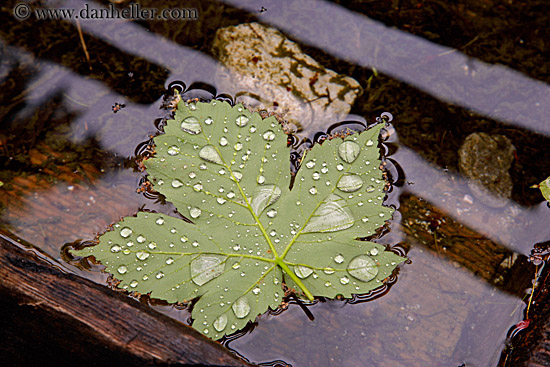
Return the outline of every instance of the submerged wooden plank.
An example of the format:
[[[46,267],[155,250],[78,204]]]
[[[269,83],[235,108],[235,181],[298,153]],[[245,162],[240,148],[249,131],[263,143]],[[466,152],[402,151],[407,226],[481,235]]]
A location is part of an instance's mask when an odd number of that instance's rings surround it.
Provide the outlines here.
[[[204,337],[193,329],[153,310],[146,306],[124,295],[72,274],[66,274],[30,252],[22,250],[0,237],[0,311],[2,315],[0,322],[3,338],[0,348],[0,358],[11,366],[42,365],[45,361],[53,365],[91,365],[136,366],[155,365],[232,366],[251,366],[233,355],[219,344]]]

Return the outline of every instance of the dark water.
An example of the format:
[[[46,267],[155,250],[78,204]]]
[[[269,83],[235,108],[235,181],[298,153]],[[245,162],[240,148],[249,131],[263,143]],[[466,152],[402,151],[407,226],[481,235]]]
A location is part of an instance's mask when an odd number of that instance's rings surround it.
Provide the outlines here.
[[[12,11],[15,1],[4,4],[0,13],[0,128],[0,212],[2,233],[46,253],[66,269],[104,284],[105,274],[82,271],[60,259],[62,245],[81,240],[92,240],[112,223],[141,209],[168,212],[173,208],[136,191],[143,176],[134,160],[169,114],[162,107],[172,82],[183,82],[200,99],[227,93],[216,78],[218,65],[211,47],[217,28],[254,21],[277,28],[302,46],[302,50],[326,67],[356,79],[365,91],[353,103],[349,120],[373,122],[384,110],[393,113],[393,129],[386,143],[388,168],[395,184],[385,204],[399,208],[389,229],[379,242],[402,247],[412,262],[401,267],[397,281],[386,294],[368,302],[322,301],[308,307],[314,321],[294,302],[281,315],[262,315],[249,333],[226,343],[229,347],[254,363],[281,361],[297,366],[497,366],[509,330],[524,317],[526,295],[536,268],[525,260],[535,243],[550,240],[549,209],[538,191],[528,188],[550,175],[550,122],[550,75],[549,16],[544,2],[480,1],[437,2],[399,1],[332,2],[319,0],[282,1],[186,1],[185,7],[198,9],[198,20],[159,21],[79,20],[89,57],[87,61],[75,20],[15,20]],[[516,149],[509,173],[513,184],[510,198],[498,208],[487,205],[474,194],[459,169],[459,150],[469,135],[476,132],[505,135]],[[337,121],[322,121],[305,128],[300,137],[313,140]],[[185,322],[188,314],[169,306],[153,306]],[[66,0],[64,6],[79,9],[86,3]],[[105,6],[107,2],[88,2],[92,7]],[[142,2],[142,7],[155,7],[154,3]],[[35,7],[55,6],[45,1]]]

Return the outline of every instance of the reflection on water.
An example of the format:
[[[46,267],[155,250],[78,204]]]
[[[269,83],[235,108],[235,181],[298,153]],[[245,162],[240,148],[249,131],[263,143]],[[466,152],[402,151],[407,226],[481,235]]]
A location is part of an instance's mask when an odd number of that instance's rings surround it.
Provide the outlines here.
[[[485,42],[494,35],[476,34],[452,46],[469,45],[460,51],[442,45],[446,35],[421,33],[398,20],[417,13],[424,23],[439,20],[425,15],[443,11],[434,5],[413,6],[406,1],[394,9],[391,1],[341,6],[324,0],[290,1],[283,7],[274,1],[264,1],[261,13],[255,0],[222,0],[185,3],[199,10],[199,20],[192,22],[89,20],[81,22],[91,61],[89,65],[83,55],[74,22],[14,21],[7,4],[0,14],[0,82],[4,107],[0,113],[0,211],[2,233],[34,245],[58,260],[63,243],[92,239],[121,217],[134,214],[139,208],[173,214],[173,207],[135,192],[143,176],[135,162],[136,146],[141,151],[169,113],[163,107],[163,93],[179,80],[194,86],[186,97],[207,99],[228,91],[216,82],[218,66],[212,47],[217,28],[256,21],[275,27],[302,46],[321,66],[355,78],[365,92],[354,101],[346,126],[359,131],[383,111],[394,113],[394,129],[384,147],[387,151],[387,167],[395,184],[386,202],[399,207],[389,231],[378,242],[403,246],[412,262],[401,267],[397,282],[386,295],[369,302],[350,305],[343,301],[318,302],[310,308],[314,321],[295,304],[278,316],[263,315],[250,333],[229,342],[228,346],[255,363],[282,360],[295,366],[496,366],[508,329],[522,319],[523,297],[535,270],[525,259],[535,243],[549,240],[549,210],[537,191],[527,189],[550,173],[549,133],[550,95],[544,70],[549,65],[514,64],[507,58],[521,59],[522,51]],[[490,207],[478,198],[459,171],[459,148],[471,132],[505,135],[516,149],[509,173],[513,184],[511,197],[501,208]],[[343,127],[334,121],[318,121],[302,130],[293,143],[298,152]],[[479,10],[476,16],[463,9],[466,25],[499,20],[497,16]],[[185,323],[189,314],[173,306],[153,305],[157,309]],[[471,56],[481,40],[493,58]],[[82,8],[82,1],[63,1],[64,6]],[[84,274],[69,264],[60,262],[58,266]],[[536,41],[531,34],[516,34],[520,37]],[[305,83],[314,85],[317,79],[310,75]],[[104,277],[84,275],[104,283]],[[117,102],[125,106],[113,114]],[[100,3],[88,2],[90,7],[102,7]],[[377,20],[396,25],[391,29]],[[460,6],[446,10],[452,15]]]

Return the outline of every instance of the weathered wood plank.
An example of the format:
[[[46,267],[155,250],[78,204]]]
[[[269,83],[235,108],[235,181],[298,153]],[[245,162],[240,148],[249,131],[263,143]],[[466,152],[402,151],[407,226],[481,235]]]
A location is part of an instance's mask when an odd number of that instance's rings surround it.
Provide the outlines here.
[[[72,274],[63,273],[34,254],[23,250],[0,237],[0,313],[0,329],[3,337],[0,346],[0,359],[12,366],[42,365],[45,361],[53,365],[92,365],[133,366],[155,365],[232,366],[250,366],[217,343],[206,338],[193,329],[153,310],[146,306],[124,295]]]

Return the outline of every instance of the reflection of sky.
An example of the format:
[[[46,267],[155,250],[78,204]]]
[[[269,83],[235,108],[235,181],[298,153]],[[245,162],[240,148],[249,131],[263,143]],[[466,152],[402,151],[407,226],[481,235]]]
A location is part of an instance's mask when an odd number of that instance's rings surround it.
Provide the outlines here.
[[[261,5],[269,10],[259,15],[257,1],[223,0],[229,4],[243,7],[257,14],[260,19],[277,27],[299,40],[362,66],[372,67],[434,95],[440,99],[455,103],[501,121],[547,134],[550,128],[544,121],[550,113],[550,94],[545,84],[531,79],[503,66],[489,65],[447,48],[395,29],[390,29],[377,22],[328,2],[308,0],[285,4],[285,12],[293,12],[288,7],[297,6],[296,12],[307,12],[307,22],[301,24],[299,18],[278,17],[279,0],[263,1]],[[403,318],[396,321],[395,338],[407,339],[411,344],[425,336],[426,332],[404,334],[404,327],[419,328],[433,324],[431,313],[453,321],[457,316],[452,304],[458,300],[471,312],[502,313],[498,321],[510,320],[509,315],[516,306],[509,296],[498,292],[466,271],[459,270],[415,247],[410,254],[414,264],[404,266],[397,286],[382,301],[399,311],[404,307]],[[73,137],[78,141],[92,135],[98,139],[103,148],[127,156],[133,155],[133,149],[152,129],[152,117],[161,105],[159,101],[147,106],[130,103],[101,83],[87,79],[58,65],[42,62],[40,72],[29,87],[29,108],[36,106],[61,88],[69,106],[78,116],[71,125]],[[442,181],[461,181],[460,175],[443,172],[428,163],[412,150],[401,147],[393,157],[404,168],[406,180],[414,183],[405,189],[429,201],[480,233],[518,252],[527,253],[534,242],[548,237],[548,228],[541,232],[542,224],[548,221],[548,210],[542,206],[527,210],[511,202],[505,208],[511,217],[525,219],[512,222],[482,222],[478,218],[493,218],[500,215],[478,203],[466,204],[463,199],[468,190],[447,192],[432,183]],[[81,20],[85,35],[90,34],[129,54],[135,55],[162,66],[187,83],[198,81],[215,84],[216,61],[209,56],[175,43],[130,22],[111,20]],[[370,317],[371,308],[381,307],[378,300],[365,308],[361,306],[348,307],[334,318],[348,324],[352,333],[369,325],[356,322],[356,318]],[[448,299],[433,303],[415,287],[420,282],[433,283],[433,294],[454,295]],[[127,135],[128,124],[123,117],[132,115],[141,118],[141,124],[132,126],[138,131],[135,139],[122,144],[120,139]],[[108,120],[97,119],[98,110],[109,108],[115,102],[126,103],[127,107]],[[502,340],[508,325],[503,321],[499,330],[487,328],[487,334],[480,332],[477,340]],[[318,320],[331,320],[331,309],[327,307],[319,311]],[[443,330],[442,335],[456,337],[461,330]],[[63,7],[79,7],[81,2],[65,1]],[[348,348],[348,357],[361,352],[360,348]],[[103,96],[89,104],[85,103],[87,96]],[[273,336],[273,329],[268,327],[264,342]],[[396,315],[377,314],[380,318],[386,321]],[[456,325],[469,326],[465,316]],[[468,356],[448,354],[445,358],[464,358]],[[287,343],[285,328],[280,328],[281,337]],[[322,332],[320,328],[310,334],[315,338]],[[283,315],[279,322],[294,322]],[[298,333],[307,332],[307,322]],[[345,338],[336,345],[345,347]],[[381,335],[383,341],[391,341],[388,336]],[[58,80],[51,84],[52,73]],[[438,311],[430,312],[433,307],[439,307]],[[476,356],[485,355],[482,349]],[[454,289],[452,282],[460,283]],[[431,289],[424,284],[422,290]],[[418,304],[421,310],[413,309]],[[323,343],[328,339],[318,338]],[[22,51],[22,58],[28,56]]]
[[[381,23],[324,0],[304,0],[284,3],[284,14],[302,14],[302,16],[280,16],[282,4],[279,0],[265,0],[260,4],[268,10],[260,14],[258,10],[260,3],[252,0],[221,0],[225,3],[256,13],[259,20],[280,29],[301,42],[318,48],[337,57],[365,67],[374,67],[380,71],[397,79],[408,83],[430,94],[439,99],[471,109],[485,116],[538,132],[550,135],[550,125],[546,122],[550,112],[550,89],[545,83],[534,80],[502,65],[491,65],[469,57],[458,51],[439,45],[397,29],[389,28]]]

